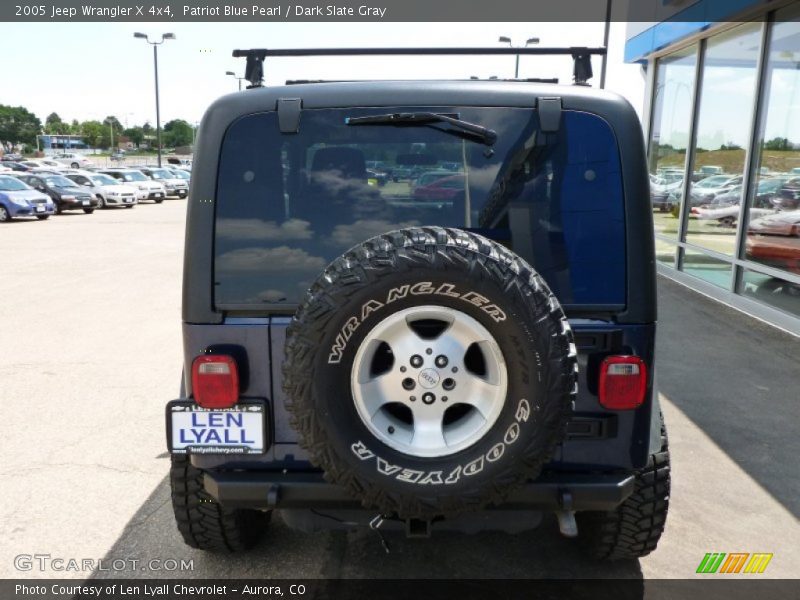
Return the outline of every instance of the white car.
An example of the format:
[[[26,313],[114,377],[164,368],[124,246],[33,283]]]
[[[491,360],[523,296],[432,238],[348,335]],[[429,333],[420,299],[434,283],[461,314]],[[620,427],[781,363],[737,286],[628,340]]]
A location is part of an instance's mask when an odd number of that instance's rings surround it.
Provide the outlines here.
[[[743,176],[719,175],[714,175],[703,179],[693,184],[692,183],[690,194],[692,206],[699,206],[711,202],[716,196],[728,192],[733,188],[742,184]]]
[[[101,209],[112,206],[123,206],[130,209],[137,204],[137,188],[126,184],[106,174],[84,171],[74,171],[65,175],[66,177],[95,194],[99,202],[97,207]]]
[[[166,197],[166,188],[160,183],[152,180],[139,170],[130,168],[109,168],[97,171],[100,173],[108,175],[116,179],[137,189],[137,201],[152,200],[158,204],[162,203]]]
[[[64,165],[53,160],[49,159],[33,159],[29,160],[18,161],[22,164],[33,169],[37,168],[60,171],[64,168]]]
[[[166,190],[167,196],[177,196],[180,198],[186,198],[188,195],[188,182],[184,179],[176,176],[169,170],[165,168],[151,167],[142,167],[139,170],[153,180],[163,184]]]
[[[62,153],[51,156],[51,159],[65,166],[71,167],[75,169],[83,168],[93,166],[93,163],[84,156],[74,153]]]

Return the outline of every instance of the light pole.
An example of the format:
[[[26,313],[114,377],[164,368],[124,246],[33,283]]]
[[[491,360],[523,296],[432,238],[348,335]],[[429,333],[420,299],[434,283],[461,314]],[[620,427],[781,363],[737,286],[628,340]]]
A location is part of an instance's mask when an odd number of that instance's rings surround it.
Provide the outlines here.
[[[113,154],[114,143],[113,132],[113,120],[110,118],[106,118],[104,122],[108,123],[110,130],[110,148]]]
[[[540,40],[538,37],[528,38],[525,43],[525,48],[532,44],[538,44]],[[519,78],[519,68],[520,56],[519,54],[516,55],[515,72],[515,79]],[[508,43],[510,47],[514,47],[510,38],[506,36],[502,36],[497,40],[502,43]]]
[[[232,76],[238,80],[238,90],[241,91],[242,89],[242,83],[241,83],[244,78],[236,76],[236,74],[232,71],[226,71],[225,75]]]
[[[161,141],[160,118],[158,75],[158,58],[157,49],[159,45],[163,44],[165,40],[172,40],[176,39],[174,33],[168,33],[162,34],[160,41],[156,42],[150,41],[147,35],[142,33],[137,32],[133,34],[135,38],[141,38],[153,46],[154,62],[155,92],[156,101],[157,143],[158,168],[162,166]]]

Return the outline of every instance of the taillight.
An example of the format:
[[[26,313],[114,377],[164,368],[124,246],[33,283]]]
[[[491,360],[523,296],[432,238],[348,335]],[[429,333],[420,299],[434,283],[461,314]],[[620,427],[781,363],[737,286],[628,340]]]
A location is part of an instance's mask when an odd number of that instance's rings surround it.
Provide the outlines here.
[[[599,384],[599,403],[606,408],[614,410],[621,410],[634,409],[640,406],[644,401],[647,383],[646,366],[643,360],[636,356],[611,356],[604,359],[601,365]]]
[[[195,401],[204,408],[229,408],[237,403],[239,395],[239,381],[237,367],[233,358],[226,355],[202,355],[194,359],[192,366],[192,384]]]

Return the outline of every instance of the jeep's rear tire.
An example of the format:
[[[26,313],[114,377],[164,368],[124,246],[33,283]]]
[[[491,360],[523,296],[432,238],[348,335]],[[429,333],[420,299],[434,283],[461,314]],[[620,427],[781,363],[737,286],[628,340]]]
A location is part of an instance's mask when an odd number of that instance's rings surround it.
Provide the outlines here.
[[[402,518],[448,517],[501,502],[510,491],[538,475],[558,443],[562,441],[577,389],[577,364],[572,332],[560,305],[539,275],[522,259],[497,243],[461,230],[429,227],[395,231],[371,239],[336,259],[313,284],[287,331],[284,385],[292,421],[302,444],[329,480],[343,486],[366,507]]]
[[[661,448],[659,452],[650,455],[647,465],[635,474],[635,488],[633,494],[614,511],[577,513],[577,518],[580,540],[594,558],[606,560],[631,559],[641,558],[651,553],[656,547],[664,531],[669,503],[671,479],[670,472],[670,460],[666,427],[661,416]]]
[[[253,510],[225,508],[217,503],[203,488],[203,471],[192,466],[188,457],[183,455],[171,455],[170,481],[172,505],[177,525],[185,543],[193,548],[224,553],[233,553],[249,549],[259,541],[269,521],[271,513]]]

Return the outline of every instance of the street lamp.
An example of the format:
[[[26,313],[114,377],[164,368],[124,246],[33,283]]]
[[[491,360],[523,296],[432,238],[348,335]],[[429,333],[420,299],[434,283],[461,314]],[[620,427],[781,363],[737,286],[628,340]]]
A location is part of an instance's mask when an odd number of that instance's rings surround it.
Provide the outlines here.
[[[540,40],[538,37],[533,37],[528,39],[525,43],[525,48],[532,44],[538,44]],[[506,36],[502,36],[497,40],[502,43],[508,43],[510,47],[514,47],[510,38]],[[516,55],[515,72],[515,80],[519,75],[519,66],[520,56],[519,54]]]
[[[226,71],[225,75],[232,76],[238,80],[238,90],[241,91],[242,89],[242,84],[241,82],[246,78],[236,76],[236,74],[232,71]]]
[[[160,41],[156,42],[150,41],[148,35],[137,32],[132,35],[136,38],[146,39],[144,40],[153,46],[154,60],[155,92],[156,101],[157,143],[157,147],[158,167],[162,167],[161,144],[160,115],[158,76],[158,60],[157,49],[159,45],[163,44],[165,40],[172,40],[176,39],[174,33],[168,33],[162,34]]]

